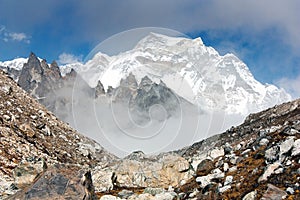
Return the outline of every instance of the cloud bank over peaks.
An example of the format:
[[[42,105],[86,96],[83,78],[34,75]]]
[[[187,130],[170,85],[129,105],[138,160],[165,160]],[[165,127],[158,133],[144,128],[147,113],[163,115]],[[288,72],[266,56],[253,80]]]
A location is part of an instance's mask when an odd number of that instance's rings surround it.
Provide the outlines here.
[[[300,75],[299,75],[293,79],[286,78],[286,77],[279,80],[277,82],[278,85],[283,88],[290,94],[291,94],[293,99],[300,98],[300,86],[299,88],[300,82]]]
[[[59,55],[58,59],[58,63],[62,65],[68,64],[79,63],[77,62],[82,62],[83,55],[82,57],[82,55],[78,56],[71,54],[63,52],[63,53]]]

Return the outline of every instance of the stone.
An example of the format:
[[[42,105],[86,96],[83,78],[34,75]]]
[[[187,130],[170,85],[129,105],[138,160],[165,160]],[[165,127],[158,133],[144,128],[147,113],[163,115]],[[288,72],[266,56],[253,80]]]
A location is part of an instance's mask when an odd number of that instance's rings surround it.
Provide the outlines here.
[[[298,156],[300,153],[300,139],[298,139],[294,142],[292,152],[292,156]]]
[[[240,154],[244,156],[248,156],[248,155],[251,151],[251,149],[247,149],[245,150]]]
[[[237,171],[237,166],[234,166],[230,168],[229,169],[228,171],[230,172],[233,172]]]
[[[268,145],[269,141],[267,138],[262,138],[259,143],[260,146],[264,146]]]
[[[10,95],[12,92],[12,87],[8,85],[3,85],[0,89],[2,89],[0,90],[6,94],[6,95]]]
[[[295,191],[294,190],[292,187],[288,187],[286,190],[287,193],[293,195]]]
[[[181,200],[186,199],[187,195],[183,192],[182,192],[178,194],[178,199]]]
[[[196,178],[196,182],[199,183],[201,188],[203,188],[210,184],[211,184],[212,179],[219,179],[224,178],[225,174],[219,169],[217,168],[213,170],[210,172],[212,173],[205,176],[201,176]]]
[[[90,171],[84,170],[77,166],[53,165],[46,170],[38,179],[29,186],[9,198],[12,199],[43,199],[47,200],[54,199],[75,199],[92,200],[96,199]]]
[[[209,154],[212,159],[214,159],[218,157],[223,156],[225,155],[224,148],[215,148],[209,153],[211,154]]]
[[[279,159],[279,154],[278,156],[279,151],[279,147],[278,146],[274,146],[270,148],[265,151],[265,157],[268,162],[273,162]]]
[[[233,180],[233,176],[227,176],[225,179],[224,186],[227,185],[231,184]]]
[[[166,191],[162,188],[153,188],[147,187],[149,188],[145,188],[143,193],[147,193],[152,195],[153,196],[157,195],[158,194],[164,193]]]
[[[239,157],[233,154],[229,157],[229,159],[230,163],[234,165],[237,164],[237,161]]]
[[[221,193],[223,193],[231,189],[231,186],[229,185],[225,185],[227,186],[221,187],[217,190]]]
[[[290,135],[297,135],[295,134],[299,133],[299,131],[291,127],[286,127],[283,131],[284,134],[292,136]]]
[[[118,193],[118,197],[120,197],[122,199],[126,199],[133,195],[135,193],[129,190],[124,189],[123,191],[122,189],[122,191]]]
[[[282,165],[278,162],[276,162],[267,166],[265,171],[264,171],[263,175],[262,175],[259,177],[258,182],[267,181],[268,177],[272,174],[273,174],[276,169]]]
[[[206,160],[202,160],[198,165],[196,171],[196,175],[198,176],[202,176],[206,175],[210,173],[213,168],[214,170],[214,163],[213,161],[209,159],[204,159]]]
[[[12,118],[8,115],[3,115],[3,118],[7,121],[8,121]]]
[[[222,172],[219,168],[215,168],[217,169],[212,170],[212,174],[214,179],[217,179],[224,178],[225,175],[224,172]]]
[[[293,138],[289,138],[287,139],[283,142],[281,143],[279,147],[281,148],[279,148],[280,150],[280,155],[287,153],[293,146],[294,144],[294,140]]]
[[[20,130],[23,131],[24,135],[29,136],[27,137],[31,137],[35,136],[35,132],[32,128],[30,124],[26,123],[20,125]]]
[[[274,171],[275,174],[279,174],[283,173],[284,169],[281,167],[280,167]]]
[[[133,195],[128,198],[128,200],[154,200],[155,198],[155,197],[147,193],[144,194],[144,193],[140,194],[137,194],[139,195],[135,194]]]
[[[223,171],[226,172],[229,170],[229,164],[228,163],[224,163],[223,167]]]
[[[279,188],[271,184],[266,185],[268,186],[267,190],[263,195],[261,199],[262,200],[270,200],[270,199],[274,200],[278,200],[285,199],[287,197],[287,193]]]
[[[226,154],[230,154],[233,150],[232,146],[228,143],[226,143],[224,149],[224,153]]]
[[[96,193],[97,192],[104,192],[112,190],[114,186],[113,180],[114,174],[114,172],[109,170],[101,169],[97,167],[92,172],[92,177]]]
[[[166,192],[167,193],[163,193],[157,194],[155,196],[155,200],[171,200],[175,199],[176,195],[177,197],[176,193],[172,193]]]
[[[257,190],[253,191],[245,195],[242,200],[255,200],[257,195],[257,191],[255,191]]]
[[[185,180],[187,180],[192,177],[192,171],[188,169],[190,166],[187,160],[180,156],[175,154],[168,154],[164,155],[160,155],[159,157],[153,158],[143,155],[143,159],[138,160],[126,158],[121,161],[113,168],[111,170],[115,173],[116,181],[120,187],[158,187],[167,188],[170,186],[175,187],[181,184]]]
[[[285,165],[288,166],[289,166],[293,163],[292,162],[291,160],[287,160]]]
[[[197,196],[196,195],[200,192],[196,189],[191,193],[189,194],[189,198],[193,198]]]
[[[31,162],[29,162],[25,161],[18,165],[13,171],[13,176],[15,180],[15,183],[17,187],[22,189],[33,183],[39,175],[41,175],[47,167],[44,161],[42,160],[38,161],[34,160]]]
[[[101,197],[100,200],[117,200],[120,199],[112,195],[105,195]]]
[[[196,178],[196,182],[199,183],[201,188],[204,188],[211,183],[211,181],[212,177],[208,175],[207,176],[203,176],[199,177]]]
[[[235,151],[239,151],[242,147],[242,146],[243,145],[240,144],[236,145],[234,149]]]

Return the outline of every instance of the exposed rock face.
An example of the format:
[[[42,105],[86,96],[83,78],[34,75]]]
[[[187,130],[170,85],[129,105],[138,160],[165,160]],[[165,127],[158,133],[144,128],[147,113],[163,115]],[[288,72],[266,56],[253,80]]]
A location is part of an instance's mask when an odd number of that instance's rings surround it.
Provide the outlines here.
[[[18,80],[18,84],[26,91],[32,96],[38,99],[40,103],[48,107],[52,112],[55,108],[55,99],[59,99],[57,94],[57,90],[61,87],[62,83],[61,75],[60,74],[59,69],[56,62],[53,62],[49,67],[45,60],[40,61],[35,54],[31,53],[27,63],[25,63]]]
[[[27,174],[25,183],[18,179],[18,175],[20,171],[26,171],[26,168],[22,167],[22,161],[40,158],[49,165],[56,163],[74,164],[84,166],[91,166],[100,165],[105,166],[108,162],[116,159],[116,157],[108,153],[98,144],[94,141],[83,136],[66,124],[59,120],[43,106],[33,99],[2,71],[0,71],[0,153],[0,190],[3,195],[13,193],[9,192],[12,184],[20,186],[29,183],[34,180],[37,174],[41,173],[42,168],[31,171],[29,170]],[[32,163],[29,169],[35,165]]]
[[[132,104],[137,107],[137,109],[143,112],[147,112],[148,113],[150,108],[155,105],[161,105],[166,111],[168,116],[170,116],[175,113],[179,109],[180,101],[179,97],[170,89],[162,82],[158,83],[160,84],[153,83],[146,75],[141,81],[138,88],[136,97],[132,100],[131,104]]]
[[[99,80],[98,83],[95,89],[95,98],[97,98],[103,95],[105,95],[105,91],[103,86],[101,82]]]
[[[102,192],[104,188],[109,189],[130,187],[129,188],[135,187],[138,188],[154,187],[158,187],[167,188],[170,186],[175,187],[181,184],[181,181],[191,178],[191,172],[189,172],[189,163],[182,157],[178,155],[174,154],[169,154],[154,156],[148,156],[135,152],[128,156],[118,162],[112,166],[101,170],[95,169],[92,173],[94,178],[95,190],[99,192]]]
[[[97,199],[94,191],[94,187],[92,183],[91,176],[90,172],[82,169],[80,167],[76,166],[54,165],[48,169],[30,186],[10,197],[9,199],[26,199],[30,200],[47,199],[72,199],[93,200]]]
[[[115,89],[114,94],[114,100],[117,101],[122,101],[126,103],[129,103],[130,100],[136,96],[136,93],[138,85],[134,75],[131,72],[125,79],[121,79],[120,84],[120,86]]]

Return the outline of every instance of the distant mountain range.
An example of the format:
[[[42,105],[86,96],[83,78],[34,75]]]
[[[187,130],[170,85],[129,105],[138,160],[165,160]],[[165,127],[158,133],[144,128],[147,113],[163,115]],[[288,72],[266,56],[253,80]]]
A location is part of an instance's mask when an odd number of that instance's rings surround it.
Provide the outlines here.
[[[284,90],[270,84],[262,84],[255,79],[246,65],[233,54],[228,54],[221,56],[214,48],[205,46],[200,38],[193,39],[168,37],[168,36],[152,33],[139,42],[133,49],[114,56],[109,56],[100,52],[85,64],[76,63],[60,66],[61,75],[64,76],[73,69],[87,82],[90,87],[94,88],[100,80],[106,91],[110,85],[115,88],[120,84],[120,80],[127,77],[131,73],[136,77],[138,83],[143,77],[147,76],[153,81],[157,83],[163,81],[166,85],[180,96],[193,103],[209,109],[218,109],[225,110],[226,113],[247,115],[248,113],[258,111],[271,106],[290,100],[292,98]],[[20,71],[27,59],[19,58],[12,61],[0,62],[0,66],[6,67],[9,70],[15,70]]]
[[[123,147],[116,150],[123,149],[138,149],[149,146],[137,140],[132,143],[131,147],[123,146],[134,138],[141,137],[141,133],[147,133],[145,137],[149,139],[152,134],[165,128],[175,135],[182,135],[179,140],[174,142],[175,146],[165,147],[169,150],[185,146],[194,141],[225,130],[233,125],[240,124],[249,113],[256,112],[287,101],[291,100],[291,96],[282,89],[270,84],[262,84],[255,79],[246,65],[233,54],[220,55],[214,48],[205,46],[200,38],[193,39],[169,37],[164,35],[151,33],[137,43],[133,49],[111,56],[99,52],[90,60],[85,63],[76,63],[60,66],[54,61],[50,64],[31,53],[28,59],[20,58],[10,61],[0,62],[0,68],[9,73],[12,78],[24,89],[46,107],[75,128],[98,141],[113,140]],[[104,135],[108,133],[110,138],[115,132],[125,133],[128,140],[115,136],[109,139]],[[171,141],[165,134],[160,134],[165,136],[158,140],[165,141]],[[105,141],[102,145],[108,149],[116,147],[106,147],[111,142]],[[154,145],[152,149],[144,150],[148,153],[158,148]],[[116,123],[113,128],[106,124]],[[103,132],[105,134],[99,137],[99,132]],[[172,124],[166,125],[169,120]],[[97,127],[94,131],[91,127]],[[149,131],[144,130],[148,127]],[[185,130],[185,126],[189,131]]]

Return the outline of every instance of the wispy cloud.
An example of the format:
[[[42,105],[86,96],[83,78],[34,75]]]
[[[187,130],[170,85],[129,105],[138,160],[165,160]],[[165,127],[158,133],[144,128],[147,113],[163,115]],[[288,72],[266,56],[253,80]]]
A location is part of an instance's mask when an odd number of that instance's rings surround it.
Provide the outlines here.
[[[70,54],[63,52],[65,53],[60,54],[59,57],[58,63],[61,64],[69,64],[78,62],[82,62],[83,55],[82,57],[82,55],[78,56],[72,55],[74,54]]]
[[[287,78],[283,78],[277,81],[277,84],[291,94],[294,99],[299,98],[300,98],[300,86],[299,88],[300,82],[300,76],[299,74],[296,78],[292,79]]]
[[[30,42],[30,36],[26,35],[25,33],[19,32],[15,32],[8,30],[5,26],[1,25],[0,26],[0,39],[6,42],[13,42],[11,41],[19,42],[23,42],[29,44]]]

